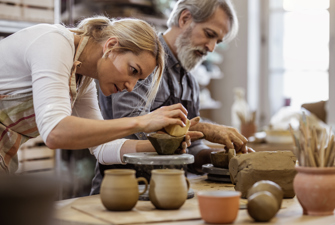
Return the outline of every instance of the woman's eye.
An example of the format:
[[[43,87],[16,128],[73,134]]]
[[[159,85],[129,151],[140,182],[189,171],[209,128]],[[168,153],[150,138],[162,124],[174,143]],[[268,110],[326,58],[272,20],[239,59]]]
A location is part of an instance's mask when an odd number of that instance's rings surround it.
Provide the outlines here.
[[[135,67],[129,67],[131,68],[131,72],[134,76],[135,75],[138,73],[137,69],[133,68]]]

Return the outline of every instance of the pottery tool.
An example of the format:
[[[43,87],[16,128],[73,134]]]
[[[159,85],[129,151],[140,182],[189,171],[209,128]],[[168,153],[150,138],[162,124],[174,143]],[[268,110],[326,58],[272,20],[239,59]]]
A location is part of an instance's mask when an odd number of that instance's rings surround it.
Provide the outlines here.
[[[256,111],[252,111],[250,114],[250,112],[246,115],[245,115],[240,112],[236,112],[237,115],[240,120],[242,125],[246,124],[255,123],[256,117]]]
[[[300,119],[300,124],[298,130],[298,138],[295,134],[295,132],[289,124],[289,128],[293,141],[295,145],[294,152],[299,162],[299,166],[314,167],[329,167],[334,166],[335,160],[335,138],[332,133],[332,129],[331,127],[328,134],[326,129],[322,130],[319,140],[315,126],[311,127],[307,118],[304,113]]]
[[[245,116],[241,113],[240,112],[236,112],[239,119],[240,119],[241,123],[242,124],[246,124],[246,120]]]

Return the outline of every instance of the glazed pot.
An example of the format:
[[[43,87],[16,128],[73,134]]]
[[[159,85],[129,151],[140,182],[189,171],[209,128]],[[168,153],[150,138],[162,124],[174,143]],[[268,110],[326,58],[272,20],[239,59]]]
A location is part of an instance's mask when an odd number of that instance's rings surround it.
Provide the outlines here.
[[[155,207],[159,209],[179,209],[183,205],[187,198],[187,194],[190,184],[188,180],[185,176],[183,170],[171,169],[159,169],[155,170],[152,170],[152,174],[150,182],[149,192],[149,196],[150,200]]]
[[[335,207],[335,194],[334,190],[335,184],[335,167],[326,167],[322,168],[318,167],[305,167],[297,166],[296,169],[298,173],[297,174],[294,179],[293,186],[298,200],[303,209],[303,214],[306,215],[322,216],[327,215],[333,215]]]
[[[105,175],[102,181],[100,193],[100,197],[102,202],[106,209],[113,211],[127,211],[132,209],[136,204],[140,195],[146,192],[148,185],[146,179],[142,177],[136,178],[135,175],[135,170],[127,169],[110,169],[105,171]],[[143,191],[139,193],[138,184],[141,180],[145,183],[145,187]]]

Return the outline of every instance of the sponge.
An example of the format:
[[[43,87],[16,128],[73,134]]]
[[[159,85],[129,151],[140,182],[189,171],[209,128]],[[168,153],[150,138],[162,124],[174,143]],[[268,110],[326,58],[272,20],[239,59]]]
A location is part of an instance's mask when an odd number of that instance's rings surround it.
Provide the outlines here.
[[[167,133],[172,136],[181,136],[185,135],[188,131],[190,126],[190,120],[187,119],[186,125],[187,126],[183,127],[179,125],[168,125],[168,126],[164,128]]]

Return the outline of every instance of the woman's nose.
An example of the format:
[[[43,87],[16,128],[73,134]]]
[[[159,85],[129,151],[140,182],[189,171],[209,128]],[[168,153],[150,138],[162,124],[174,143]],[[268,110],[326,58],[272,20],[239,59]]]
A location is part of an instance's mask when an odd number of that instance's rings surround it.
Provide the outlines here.
[[[128,92],[131,92],[134,88],[138,80],[137,78],[132,78],[134,79],[130,79],[127,83],[126,81],[125,86]]]

